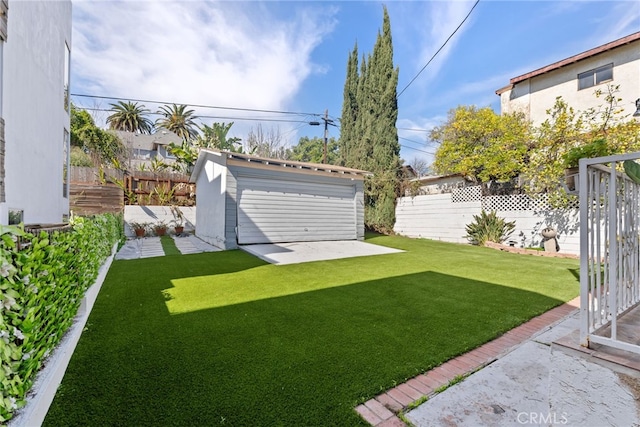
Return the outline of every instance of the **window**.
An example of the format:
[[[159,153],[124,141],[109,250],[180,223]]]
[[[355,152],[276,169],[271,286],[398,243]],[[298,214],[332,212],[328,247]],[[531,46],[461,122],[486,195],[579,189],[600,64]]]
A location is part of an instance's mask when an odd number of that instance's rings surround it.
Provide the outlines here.
[[[578,90],[581,90],[592,87],[601,83],[613,80],[613,63],[582,73],[578,74],[578,83],[579,85]]]
[[[63,154],[63,197],[68,199],[69,195],[69,185],[68,185],[70,169],[70,135],[68,130],[64,129]]]
[[[8,4],[7,0],[0,0],[0,42],[6,41],[7,37],[8,10]]]
[[[67,43],[65,41],[64,74],[64,105],[65,111],[69,112],[70,100],[69,94],[70,76],[70,49]]]
[[[5,130],[4,121],[2,117],[0,117],[0,202],[6,202],[5,195]],[[0,61],[0,66],[2,65],[2,61]],[[2,85],[2,81],[0,81],[0,86]],[[2,101],[0,96],[0,103]],[[1,89],[0,94],[1,96]]]
[[[8,225],[15,225],[23,223],[24,219],[24,211],[20,209],[16,209],[10,208],[8,211]]]

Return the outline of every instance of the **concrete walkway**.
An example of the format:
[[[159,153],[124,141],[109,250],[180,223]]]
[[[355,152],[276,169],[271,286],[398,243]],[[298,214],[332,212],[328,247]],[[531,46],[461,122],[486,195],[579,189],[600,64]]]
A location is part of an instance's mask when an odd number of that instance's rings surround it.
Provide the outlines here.
[[[165,255],[159,237],[149,237],[129,239],[126,242],[117,254],[115,260],[127,260],[161,256]],[[220,251],[220,249],[210,245],[193,235],[187,235],[183,236],[172,236],[179,251],[183,254],[192,254],[196,253]]]
[[[366,421],[375,426],[405,426],[398,415],[402,413],[414,426],[519,426],[523,425],[612,426],[640,426],[638,403],[640,386],[638,378],[622,374],[583,358],[573,356],[561,351],[553,342],[574,332],[579,326],[579,299],[575,300],[551,310],[508,332],[499,338],[412,379],[358,406],[356,410]],[[439,393],[434,391],[467,374],[465,379]],[[410,412],[406,408],[413,402],[429,398]]]

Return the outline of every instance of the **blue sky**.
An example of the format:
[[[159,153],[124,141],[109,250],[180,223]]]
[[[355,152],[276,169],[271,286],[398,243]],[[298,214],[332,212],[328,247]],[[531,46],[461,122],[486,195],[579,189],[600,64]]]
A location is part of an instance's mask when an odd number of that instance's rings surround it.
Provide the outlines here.
[[[347,57],[357,41],[360,55],[370,54],[382,22],[382,6],[386,5],[390,15],[394,49],[394,63],[400,68],[398,92],[409,83],[470,11],[475,1],[337,1],[301,2],[111,1],[73,0],[72,93],[198,105],[321,114],[327,109],[332,120],[340,117]],[[443,122],[449,110],[459,105],[490,106],[499,113],[499,99],[494,91],[508,84],[509,79],[640,30],[640,1],[497,1],[481,0],[465,24],[417,79],[400,95],[398,125],[403,159],[410,164],[417,158],[431,163],[435,146],[428,141],[428,130]],[[301,136],[323,137],[323,127],[311,127],[307,122],[318,120],[314,115],[265,113],[197,107],[197,114],[219,118],[204,118],[203,122],[235,121],[231,134],[243,138],[260,123],[264,131],[277,130],[286,144],[294,145]],[[74,98],[75,103],[92,108],[108,108],[109,99]],[[339,137],[339,128],[329,126],[329,136]],[[146,102],[146,106],[154,112],[159,105]],[[280,120],[260,122],[241,118]],[[99,122],[107,113],[96,112]]]

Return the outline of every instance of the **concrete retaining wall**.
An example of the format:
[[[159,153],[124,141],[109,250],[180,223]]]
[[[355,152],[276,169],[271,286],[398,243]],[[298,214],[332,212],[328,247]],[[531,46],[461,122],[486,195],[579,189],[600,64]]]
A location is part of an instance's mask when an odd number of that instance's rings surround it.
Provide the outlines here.
[[[124,207],[125,234],[128,238],[136,235],[128,224],[132,222],[155,224],[161,221],[168,225],[168,230],[172,232],[174,224],[172,222],[174,219],[169,206],[148,206],[128,205]],[[180,208],[184,215],[184,232],[194,232],[196,223],[196,207],[181,207]]]

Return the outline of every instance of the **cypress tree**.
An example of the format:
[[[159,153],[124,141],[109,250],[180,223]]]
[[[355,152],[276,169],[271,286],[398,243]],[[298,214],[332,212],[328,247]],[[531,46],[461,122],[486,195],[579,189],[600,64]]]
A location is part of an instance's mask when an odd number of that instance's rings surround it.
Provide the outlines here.
[[[342,131],[347,130],[344,146],[346,150],[342,155],[346,166],[367,170],[374,173],[374,177],[367,179],[365,186],[365,224],[372,229],[385,232],[392,230],[395,220],[395,203],[399,190],[401,161],[399,156],[400,150],[396,125],[398,111],[397,96],[398,69],[393,67],[393,50],[390,21],[386,7],[383,8],[383,31],[379,33],[372,54],[362,60],[356,93],[356,108],[350,103],[347,109],[343,104]],[[354,60],[357,56],[355,49],[349,58],[347,80],[345,84],[345,96],[353,93],[353,70],[358,67]]]
[[[358,109],[357,99],[358,81],[358,49],[356,43],[352,52],[350,53],[347,65],[347,69],[346,80],[343,93],[343,102],[341,120],[341,128],[339,144],[339,164],[344,165],[351,163],[350,155],[353,146],[356,142],[355,135],[355,125]]]

